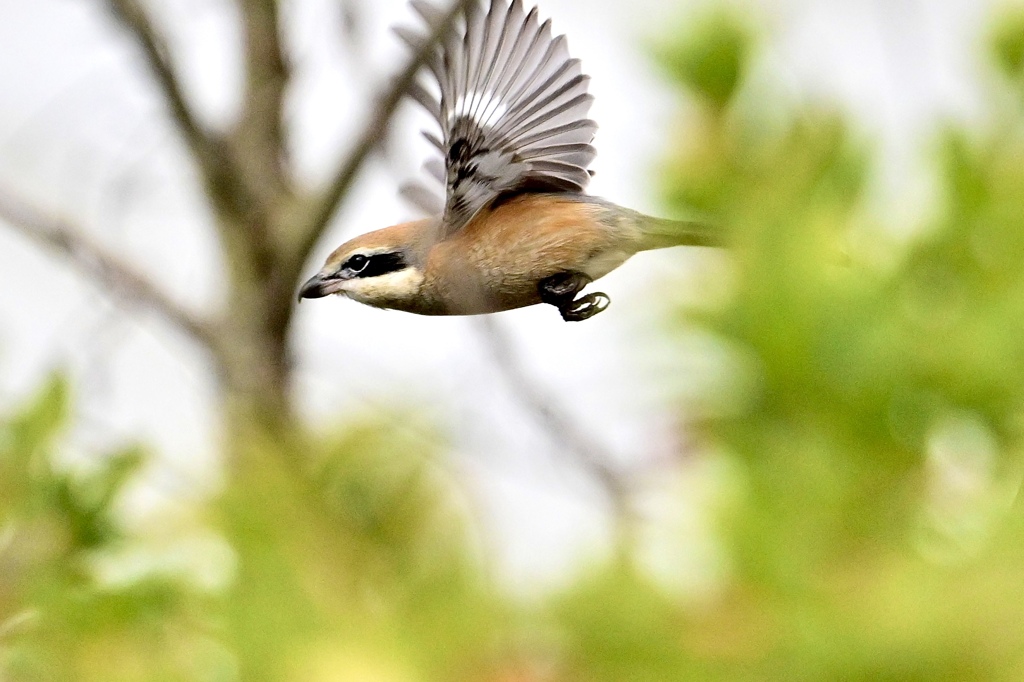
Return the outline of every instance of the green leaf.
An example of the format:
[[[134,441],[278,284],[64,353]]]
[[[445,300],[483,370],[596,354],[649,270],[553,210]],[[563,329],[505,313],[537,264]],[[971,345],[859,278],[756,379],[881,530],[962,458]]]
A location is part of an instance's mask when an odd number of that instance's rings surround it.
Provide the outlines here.
[[[728,10],[719,10],[699,18],[684,33],[682,37],[677,36],[671,41],[664,41],[661,47],[655,47],[656,55],[669,72],[696,95],[719,109],[726,107],[733,99],[749,66],[754,42],[753,33],[744,18]]]

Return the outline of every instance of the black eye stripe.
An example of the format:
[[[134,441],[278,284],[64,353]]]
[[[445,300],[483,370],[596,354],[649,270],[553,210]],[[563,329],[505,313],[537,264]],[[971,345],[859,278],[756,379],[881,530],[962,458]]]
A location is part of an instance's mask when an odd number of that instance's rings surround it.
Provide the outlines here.
[[[368,256],[363,254],[355,254],[346,261],[344,269],[360,278],[373,277],[404,269],[407,265],[403,253],[381,253]]]

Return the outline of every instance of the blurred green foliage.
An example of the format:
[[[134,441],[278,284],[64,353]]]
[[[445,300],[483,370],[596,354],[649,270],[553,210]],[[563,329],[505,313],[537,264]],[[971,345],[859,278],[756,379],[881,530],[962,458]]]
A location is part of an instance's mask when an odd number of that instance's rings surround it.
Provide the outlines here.
[[[70,680],[197,679],[179,662],[177,647],[194,643],[200,634],[188,627],[192,596],[180,583],[148,577],[122,589],[106,589],[100,583],[92,562],[105,550],[115,550],[125,539],[114,516],[113,501],[142,462],[142,453],[132,450],[112,454],[92,471],[74,474],[57,467],[54,457],[69,413],[68,387],[62,379],[52,379],[21,413],[9,419],[0,430],[0,522],[3,528],[0,549],[0,659],[6,680]],[[159,677],[139,677],[160,670]]]
[[[118,504],[150,459],[143,449],[111,454],[86,469],[59,466],[72,411],[67,384],[56,378],[0,427],[0,680],[151,680],[607,682],[677,680],[1018,680],[1024,677],[1024,533],[1019,500],[1024,387],[1024,116],[995,91],[991,124],[943,132],[933,159],[939,191],[921,225],[885,224],[864,207],[873,161],[870,144],[839,113],[815,107],[750,106],[748,75],[757,44],[745,18],[719,11],[657,50],[666,73],[695,101],[668,150],[661,175],[668,204],[718,216],[731,241],[725,301],[697,306],[670,299],[663,332],[679,345],[697,327],[712,335],[733,360],[706,406],[687,404],[681,413],[708,415],[694,425],[708,445],[702,459],[723,461],[728,480],[711,516],[726,567],[705,594],[682,593],[645,568],[638,552],[583,566],[558,589],[517,596],[497,581],[456,480],[446,472],[444,438],[413,414],[351,415],[330,434],[264,434],[256,427],[228,437],[229,476],[222,490],[198,509],[193,522],[231,547],[219,563],[226,580],[207,584],[185,571],[136,570],[116,580],[104,571],[147,543],[126,530]],[[1003,88],[1020,86],[1024,22],[1010,14],[992,33],[991,55]],[[681,455],[674,468],[685,472],[693,459]]]
[[[661,63],[681,85],[689,89],[690,94],[719,109],[726,107],[733,98],[750,64],[754,36],[744,17],[733,10],[723,8],[697,18],[687,29],[685,33],[655,47],[655,51]]]
[[[993,28],[991,40],[993,57],[998,68],[1006,76],[1020,83],[1024,76],[1024,9],[1018,5],[1011,5],[1006,8]]]
[[[667,164],[666,194],[679,208],[695,206],[721,217],[733,243],[730,300],[718,309],[682,307],[676,326],[700,324],[717,336],[736,358],[734,370],[751,389],[729,413],[709,425],[710,435],[737,465],[744,493],[720,526],[734,572],[723,605],[738,608],[730,649],[710,679],[1012,680],[1024,674],[1024,611],[1011,586],[1024,580],[1017,488],[1020,482],[1021,410],[1024,406],[1024,166],[1024,121],[1017,110],[1002,111],[991,129],[950,129],[943,135],[934,166],[940,188],[926,224],[909,226],[878,221],[865,209],[870,149],[836,113],[809,107],[788,112],[785,121],[760,119],[760,107],[744,106],[742,89],[730,105],[701,107],[692,126],[701,138],[679,146]],[[1003,24],[992,47],[998,65],[1015,70],[1022,23]]]

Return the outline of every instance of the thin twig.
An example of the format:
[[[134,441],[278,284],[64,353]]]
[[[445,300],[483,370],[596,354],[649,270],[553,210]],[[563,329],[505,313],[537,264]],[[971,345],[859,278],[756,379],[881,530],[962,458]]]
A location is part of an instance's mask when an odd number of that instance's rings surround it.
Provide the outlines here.
[[[65,258],[99,284],[129,305],[151,309],[209,350],[215,350],[215,335],[211,324],[182,306],[157,287],[153,282],[92,240],[80,230],[61,220],[47,215],[42,211],[22,200],[0,186],[0,218],[17,231]]]
[[[309,222],[302,231],[296,254],[299,267],[307,259],[355,179],[365,160],[383,138],[390,122],[403,98],[411,88],[421,67],[425,64],[435,46],[451,29],[459,16],[474,0],[455,0],[450,8],[431,28],[430,33],[417,49],[402,72],[379,97],[370,119],[349,155],[340,165],[332,180],[314,205]]]
[[[182,135],[207,183],[210,197],[217,202],[229,202],[234,210],[247,205],[252,199],[244,181],[244,177],[235,164],[224,141],[203,127],[199,122],[185,96],[180,79],[171,61],[165,41],[137,0],[106,0],[113,14],[136,40],[141,48],[151,72],[170,109],[171,119]]]
[[[534,416],[553,442],[559,445],[588,471],[599,483],[608,497],[620,526],[620,541],[625,543],[626,530],[631,522],[632,512],[630,508],[629,490],[623,475],[612,467],[613,456],[611,452],[586,432],[563,410],[561,406],[524,372],[515,354],[509,339],[488,315],[479,320],[479,330],[494,361],[516,399]]]

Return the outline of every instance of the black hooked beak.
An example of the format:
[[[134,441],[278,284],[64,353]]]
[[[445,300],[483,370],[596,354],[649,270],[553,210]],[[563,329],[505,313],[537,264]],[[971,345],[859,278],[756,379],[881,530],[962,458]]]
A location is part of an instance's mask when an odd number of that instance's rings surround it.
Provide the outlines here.
[[[298,295],[298,300],[321,298],[337,292],[339,289],[338,284],[344,279],[336,275],[321,273],[316,274],[304,283],[300,289]]]

